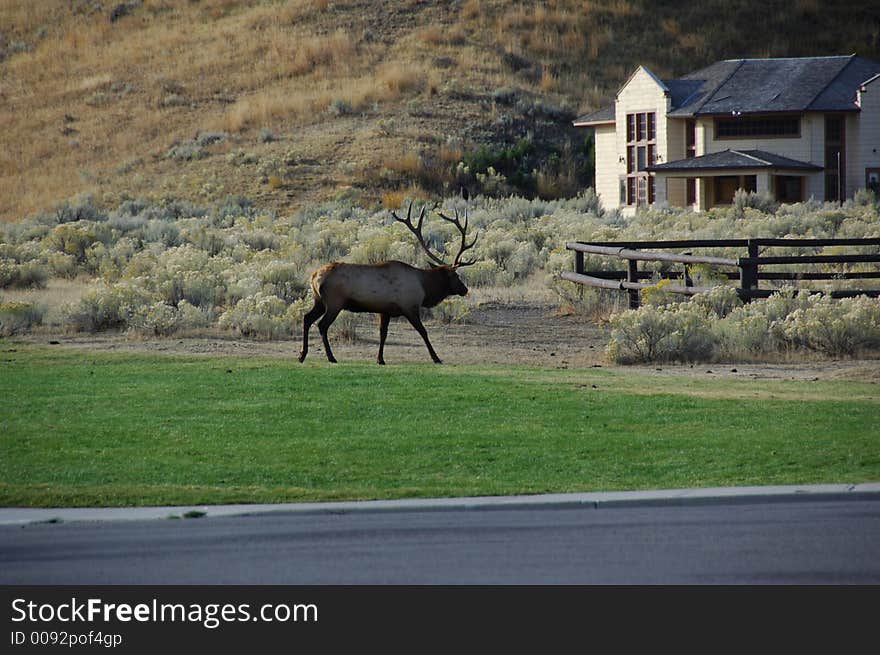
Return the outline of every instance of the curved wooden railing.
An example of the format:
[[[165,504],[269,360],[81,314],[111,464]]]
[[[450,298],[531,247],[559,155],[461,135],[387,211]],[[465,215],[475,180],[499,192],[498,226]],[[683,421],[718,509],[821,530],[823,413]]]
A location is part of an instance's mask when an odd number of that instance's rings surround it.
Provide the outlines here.
[[[880,238],[810,239],[768,238],[750,239],[641,241],[609,242],[566,242],[566,248],[575,252],[575,272],[563,272],[561,278],[577,283],[599,288],[628,291],[630,308],[639,307],[640,291],[657,283],[640,281],[654,278],[657,273],[638,270],[638,261],[654,261],[683,264],[683,270],[674,276],[666,272],[666,279],[678,279],[682,284],[667,284],[664,291],[691,295],[709,290],[712,286],[694,286],[691,281],[689,268],[696,264],[718,267],[718,276],[740,281],[736,292],[745,300],[770,296],[775,291],[759,288],[759,280],[843,280],[880,278],[880,267],[867,271],[785,271],[760,269],[769,266],[782,265],[795,266],[821,264],[880,263]],[[761,256],[761,248],[786,248],[864,247],[876,249],[870,253],[777,255]],[[584,254],[616,257],[627,262],[626,270],[585,271],[584,266]],[[698,249],[724,248],[728,249],[737,248],[745,250],[746,256],[735,258],[684,253],[657,252],[664,250],[691,250]],[[830,291],[808,290],[817,293],[829,293],[833,297],[849,297],[859,295],[880,296],[880,289],[835,289]]]

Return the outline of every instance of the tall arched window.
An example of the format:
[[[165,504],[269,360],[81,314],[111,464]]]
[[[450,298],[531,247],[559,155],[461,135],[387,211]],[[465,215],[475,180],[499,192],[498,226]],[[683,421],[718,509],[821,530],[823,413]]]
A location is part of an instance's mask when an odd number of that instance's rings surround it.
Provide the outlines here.
[[[626,205],[643,205],[653,203],[655,194],[654,179],[645,169],[655,161],[656,155],[656,115],[653,111],[627,114],[627,146]]]

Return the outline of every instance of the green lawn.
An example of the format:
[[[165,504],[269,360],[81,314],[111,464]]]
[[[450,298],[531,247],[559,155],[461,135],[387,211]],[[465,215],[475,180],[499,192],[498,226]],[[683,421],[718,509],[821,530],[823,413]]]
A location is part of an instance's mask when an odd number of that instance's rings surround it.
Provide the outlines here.
[[[879,386],[866,382],[664,378],[618,369],[569,370],[460,366],[299,363],[292,359],[189,357],[97,353],[0,340],[0,506],[187,504],[448,496],[731,485],[880,481]]]

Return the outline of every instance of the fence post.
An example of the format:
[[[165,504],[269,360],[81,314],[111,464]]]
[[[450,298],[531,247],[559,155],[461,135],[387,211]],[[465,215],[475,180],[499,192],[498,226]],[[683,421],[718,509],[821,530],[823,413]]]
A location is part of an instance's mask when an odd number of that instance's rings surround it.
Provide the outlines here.
[[[740,286],[742,291],[750,291],[758,288],[758,265],[755,263],[740,264]],[[758,244],[749,239],[747,244],[748,258],[754,258],[758,257]],[[743,299],[746,303],[751,301],[751,295],[744,295]]]
[[[638,283],[638,279],[637,260],[631,259],[628,262],[628,267],[627,278],[628,282]],[[629,309],[638,309],[640,305],[639,289],[628,289],[629,301]]]
[[[584,252],[576,250],[575,253],[575,272],[578,274],[583,275],[585,271],[584,270]],[[578,296],[579,300],[583,300],[585,293],[584,285],[578,283]]]

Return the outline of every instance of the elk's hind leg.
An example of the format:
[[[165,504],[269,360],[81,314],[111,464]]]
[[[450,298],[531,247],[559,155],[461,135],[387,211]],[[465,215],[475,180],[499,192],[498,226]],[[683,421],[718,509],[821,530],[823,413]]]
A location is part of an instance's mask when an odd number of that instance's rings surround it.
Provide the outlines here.
[[[318,324],[319,331],[321,335],[328,361],[332,363],[337,363],[337,361],[333,355],[328,339],[328,330],[337,317],[342,308],[329,306]]]
[[[301,352],[299,356],[299,362],[302,363],[305,359],[308,353],[308,335],[311,325],[325,312],[326,308],[322,301],[316,297],[313,306],[304,316],[303,321],[303,342]]]
[[[379,322],[380,342],[377,362],[380,366],[385,364],[383,353],[384,351],[384,347],[387,336],[390,319],[390,315],[382,313],[384,314],[379,314]]]

